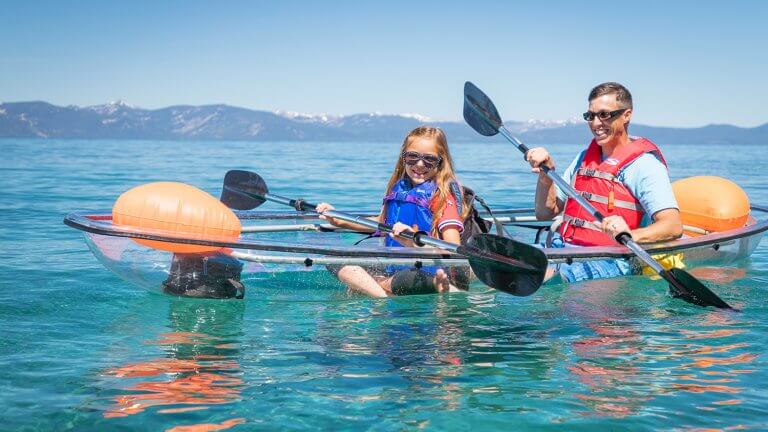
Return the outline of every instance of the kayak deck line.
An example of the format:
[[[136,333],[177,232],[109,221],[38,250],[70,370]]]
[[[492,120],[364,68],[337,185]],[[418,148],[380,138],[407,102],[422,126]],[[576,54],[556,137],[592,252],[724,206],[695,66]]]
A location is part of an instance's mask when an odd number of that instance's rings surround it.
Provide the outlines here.
[[[420,265],[429,266],[454,267],[469,265],[467,259],[461,258],[440,258],[436,259],[430,258],[421,259],[407,258],[370,258],[364,257],[356,258],[323,256],[315,257],[291,256],[262,255],[244,252],[233,251],[230,255],[235,258],[245,261],[260,263],[303,265],[307,267],[319,265],[348,265],[371,266],[408,265],[412,265],[417,261]]]
[[[136,238],[170,242],[222,247],[220,251],[243,263],[242,276],[251,286],[274,289],[274,293],[321,289],[346,292],[346,287],[333,275],[334,267],[357,265],[372,269],[384,270],[389,266],[437,266],[462,272],[470,267],[466,257],[447,251],[429,247],[417,248],[370,246],[380,242],[374,238],[355,245],[363,236],[360,232],[329,228],[317,215],[301,212],[270,212],[244,211],[236,212],[242,222],[249,221],[239,238],[219,240],[199,237],[182,238],[171,232],[113,225],[111,213],[107,211],[99,213],[81,211],[66,215],[64,223],[83,232],[86,243],[97,260],[110,271],[133,285],[155,292],[162,290],[163,284],[173,272],[174,253],[147,247],[136,242]],[[752,216],[744,227],[700,236],[659,243],[641,245],[648,253],[658,256],[662,254],[674,255],[671,259],[691,268],[702,266],[722,268],[749,256],[756,248],[768,226],[768,207],[752,206]],[[541,248],[550,264],[567,263],[612,258],[629,259],[632,266],[642,265],[624,245],[598,247]],[[535,232],[537,237],[551,227],[551,221],[532,221],[533,209],[509,209],[496,212],[517,240]],[[364,216],[373,212],[357,212]]]
[[[446,251],[430,248],[395,248],[359,246],[321,241],[314,245],[309,242],[293,243],[283,240],[266,240],[241,237],[234,241],[197,237],[181,237],[163,231],[133,228],[113,225],[109,213],[94,214],[75,212],[66,216],[63,223],[82,231],[103,236],[134,238],[223,247],[237,250],[242,260],[270,263],[268,254],[253,254],[245,251],[257,251],[339,257],[383,259],[462,260],[459,255]],[[753,205],[751,223],[741,228],[698,236],[657,243],[643,244],[643,249],[652,254],[660,254],[706,248],[717,249],[735,244],[737,240],[760,235],[768,229],[768,207]],[[632,258],[633,254],[626,246],[617,245],[611,246],[568,248],[542,248],[551,262],[562,262],[589,260],[600,258]],[[243,234],[260,234],[302,232],[313,232],[326,237],[345,235],[356,231],[337,229],[326,223],[313,223],[250,225],[244,227]],[[526,228],[548,229],[552,221],[536,221],[532,214],[533,208],[499,210],[495,213],[499,221],[508,226],[524,223]],[[241,220],[257,221],[318,220],[316,214],[304,212],[275,212],[241,211],[236,213]],[[298,257],[287,260],[283,258],[271,262],[296,262]],[[362,211],[353,213],[364,216],[373,214]],[[758,221],[756,216],[764,216]],[[751,251],[743,251],[749,255]]]

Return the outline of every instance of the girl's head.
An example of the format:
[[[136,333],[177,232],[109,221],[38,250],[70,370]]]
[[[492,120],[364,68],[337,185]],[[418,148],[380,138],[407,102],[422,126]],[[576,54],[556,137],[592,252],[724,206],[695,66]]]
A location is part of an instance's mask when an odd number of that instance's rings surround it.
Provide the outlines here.
[[[442,212],[448,198],[452,193],[450,183],[455,180],[453,162],[448,147],[447,139],[443,131],[439,128],[427,126],[420,126],[410,132],[404,140],[392,175],[388,183],[386,193],[389,193],[397,182],[406,177],[415,185],[431,180],[436,182],[437,191],[434,203],[434,213],[432,235],[437,236],[436,228],[439,216]],[[466,217],[467,209],[461,217]]]
[[[440,185],[441,181],[449,181],[454,178],[453,163],[449,151],[446,137],[441,129],[428,126],[420,126],[409,133],[404,140],[400,151],[398,160],[388,186],[388,190],[403,177],[407,177],[415,184],[420,184],[430,180],[435,180]]]

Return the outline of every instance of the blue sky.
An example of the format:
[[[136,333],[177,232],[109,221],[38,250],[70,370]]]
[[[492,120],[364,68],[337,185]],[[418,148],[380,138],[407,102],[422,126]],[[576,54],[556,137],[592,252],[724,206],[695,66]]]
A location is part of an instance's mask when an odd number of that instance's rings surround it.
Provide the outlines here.
[[[156,108],[170,105],[223,103],[255,109],[340,114],[367,112],[416,113],[440,120],[460,120],[462,83],[470,79],[492,96],[505,120],[569,119],[586,109],[586,96],[592,85],[609,80],[623,82],[634,94],[636,123],[669,126],[699,126],[717,122],[753,127],[768,122],[768,1],[525,2],[335,2],[261,1],[241,2],[113,1],[3,1],[0,16],[0,101],[44,100],[57,104],[93,105],[120,99],[139,107]]]

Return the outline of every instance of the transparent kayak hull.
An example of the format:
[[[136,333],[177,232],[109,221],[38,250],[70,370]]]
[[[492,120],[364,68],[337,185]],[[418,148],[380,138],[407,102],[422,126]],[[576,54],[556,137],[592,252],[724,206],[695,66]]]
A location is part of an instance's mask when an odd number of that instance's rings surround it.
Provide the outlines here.
[[[182,238],[173,233],[112,225],[110,214],[89,214],[82,212],[70,213],[63,222],[83,232],[89,248],[102,264],[117,275],[135,285],[157,292],[169,274],[173,253],[149,248],[136,243],[133,239],[138,238],[183,243],[219,246],[227,253],[244,263],[242,278],[248,287],[299,289],[335,288],[343,291],[344,287],[327,269],[331,266],[356,265],[383,269],[389,266],[415,266],[468,267],[467,261],[459,255],[431,248],[388,248],[381,246],[378,238],[365,239],[363,234],[336,229],[317,219],[316,215],[299,212],[273,212],[245,211],[236,213],[243,223],[243,232],[237,240],[220,240],[208,238]],[[687,268],[732,266],[750,256],[768,228],[768,208],[754,205],[746,227],[660,243],[642,245],[646,250],[659,259],[671,256]],[[632,252],[619,244],[607,247],[561,248],[542,248],[551,264],[611,258],[628,259],[640,267]],[[549,226],[549,221],[536,221],[530,209],[509,209],[494,213],[516,240],[539,243]]]

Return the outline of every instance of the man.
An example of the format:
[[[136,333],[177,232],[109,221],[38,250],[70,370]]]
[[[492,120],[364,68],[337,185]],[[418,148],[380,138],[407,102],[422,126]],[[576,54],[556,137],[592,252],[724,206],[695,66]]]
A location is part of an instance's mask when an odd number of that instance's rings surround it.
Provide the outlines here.
[[[536,195],[536,215],[538,219],[550,219],[563,212],[563,221],[558,230],[560,236],[553,242],[553,246],[581,246],[614,245],[616,235],[628,232],[636,243],[653,242],[679,238],[682,234],[682,223],[667,171],[666,163],[659,149],[647,139],[629,136],[628,129],[633,110],[631,93],[619,83],[609,82],[596,86],[589,94],[589,109],[583,115],[594,137],[586,150],[582,151],[565,171],[563,177],[606,218],[600,224],[574,200],[568,198],[539,167],[544,165],[554,170],[555,165],[548,151],[541,147],[530,149],[526,156],[534,172],[539,174]],[[561,275],[566,281],[573,282],[581,280],[624,275],[633,272],[626,260],[599,260],[584,263],[562,264],[559,269]]]

